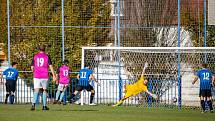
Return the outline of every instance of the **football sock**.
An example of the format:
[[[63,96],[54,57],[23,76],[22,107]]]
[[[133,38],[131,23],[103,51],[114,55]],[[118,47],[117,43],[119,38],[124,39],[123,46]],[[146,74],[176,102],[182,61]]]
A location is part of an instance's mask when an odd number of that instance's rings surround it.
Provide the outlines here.
[[[36,103],[38,96],[39,93],[38,92],[34,92],[32,105]]]
[[[204,112],[205,110],[205,101],[203,100],[201,100],[201,106],[203,110]]]
[[[207,102],[207,103],[211,111],[213,110],[212,101],[210,100],[208,101]]]
[[[46,100],[47,96],[46,92],[43,92],[43,106],[46,106]]]
[[[90,103],[92,103],[94,98],[95,93],[91,93],[90,99]]]
[[[64,92],[65,94],[64,90],[62,93],[61,91],[60,100],[58,101],[62,101],[62,100],[64,96]]]
[[[10,99],[10,103],[13,104],[14,102],[14,95],[11,95]]]
[[[60,95],[60,91],[58,90],[56,94],[56,99],[57,101]]]
[[[7,103],[8,99],[8,98],[10,94],[6,94],[5,103]]]
[[[121,100],[116,104],[114,105],[117,106],[121,105],[124,101],[125,100]]]
[[[75,96],[77,95],[73,94],[71,96],[71,100],[75,100]]]

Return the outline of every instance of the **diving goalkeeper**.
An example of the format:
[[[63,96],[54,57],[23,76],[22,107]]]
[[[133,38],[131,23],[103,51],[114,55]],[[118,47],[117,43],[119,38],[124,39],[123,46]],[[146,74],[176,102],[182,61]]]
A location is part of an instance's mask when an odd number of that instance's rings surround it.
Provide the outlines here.
[[[125,85],[125,92],[124,90],[125,95],[123,99],[122,99],[116,104],[112,106],[115,107],[120,105],[127,99],[132,96],[134,96],[142,92],[145,92],[154,98],[157,99],[157,95],[153,94],[152,93],[148,91],[147,86],[148,80],[144,79],[145,68],[146,69],[148,65],[146,62],[142,72],[141,76],[139,80],[133,84]]]

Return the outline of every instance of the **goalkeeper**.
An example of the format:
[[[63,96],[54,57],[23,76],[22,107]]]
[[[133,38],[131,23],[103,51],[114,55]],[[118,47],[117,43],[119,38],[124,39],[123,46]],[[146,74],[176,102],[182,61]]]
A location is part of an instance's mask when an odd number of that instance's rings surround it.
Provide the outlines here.
[[[125,85],[125,94],[124,98],[120,100],[117,104],[113,105],[113,107],[119,106],[120,105],[127,99],[132,96],[134,96],[142,92],[146,92],[147,93],[154,98],[157,99],[157,95],[153,94],[152,93],[148,91],[147,86],[148,80],[144,79],[144,77],[145,69],[147,68],[147,64],[146,62],[142,72],[141,76],[139,80],[133,84]]]

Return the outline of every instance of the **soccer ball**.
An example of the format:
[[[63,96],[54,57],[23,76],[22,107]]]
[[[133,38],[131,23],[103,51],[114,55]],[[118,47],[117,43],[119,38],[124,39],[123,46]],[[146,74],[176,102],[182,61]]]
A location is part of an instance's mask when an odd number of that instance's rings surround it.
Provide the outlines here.
[[[175,96],[172,100],[173,103],[176,103],[177,102],[177,98]]]

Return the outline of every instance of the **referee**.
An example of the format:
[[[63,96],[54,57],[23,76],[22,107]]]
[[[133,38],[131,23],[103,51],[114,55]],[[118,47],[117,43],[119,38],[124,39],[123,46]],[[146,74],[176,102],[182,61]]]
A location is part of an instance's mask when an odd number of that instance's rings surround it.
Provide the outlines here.
[[[6,84],[6,96],[5,103],[6,105],[8,101],[8,97],[11,96],[10,99],[10,103],[13,104],[14,102],[14,93],[16,90],[16,83],[18,76],[18,72],[16,68],[17,68],[17,64],[19,63],[15,62],[12,62],[12,67],[11,67],[7,69],[3,72],[3,75],[5,75],[6,82],[5,86]]]

